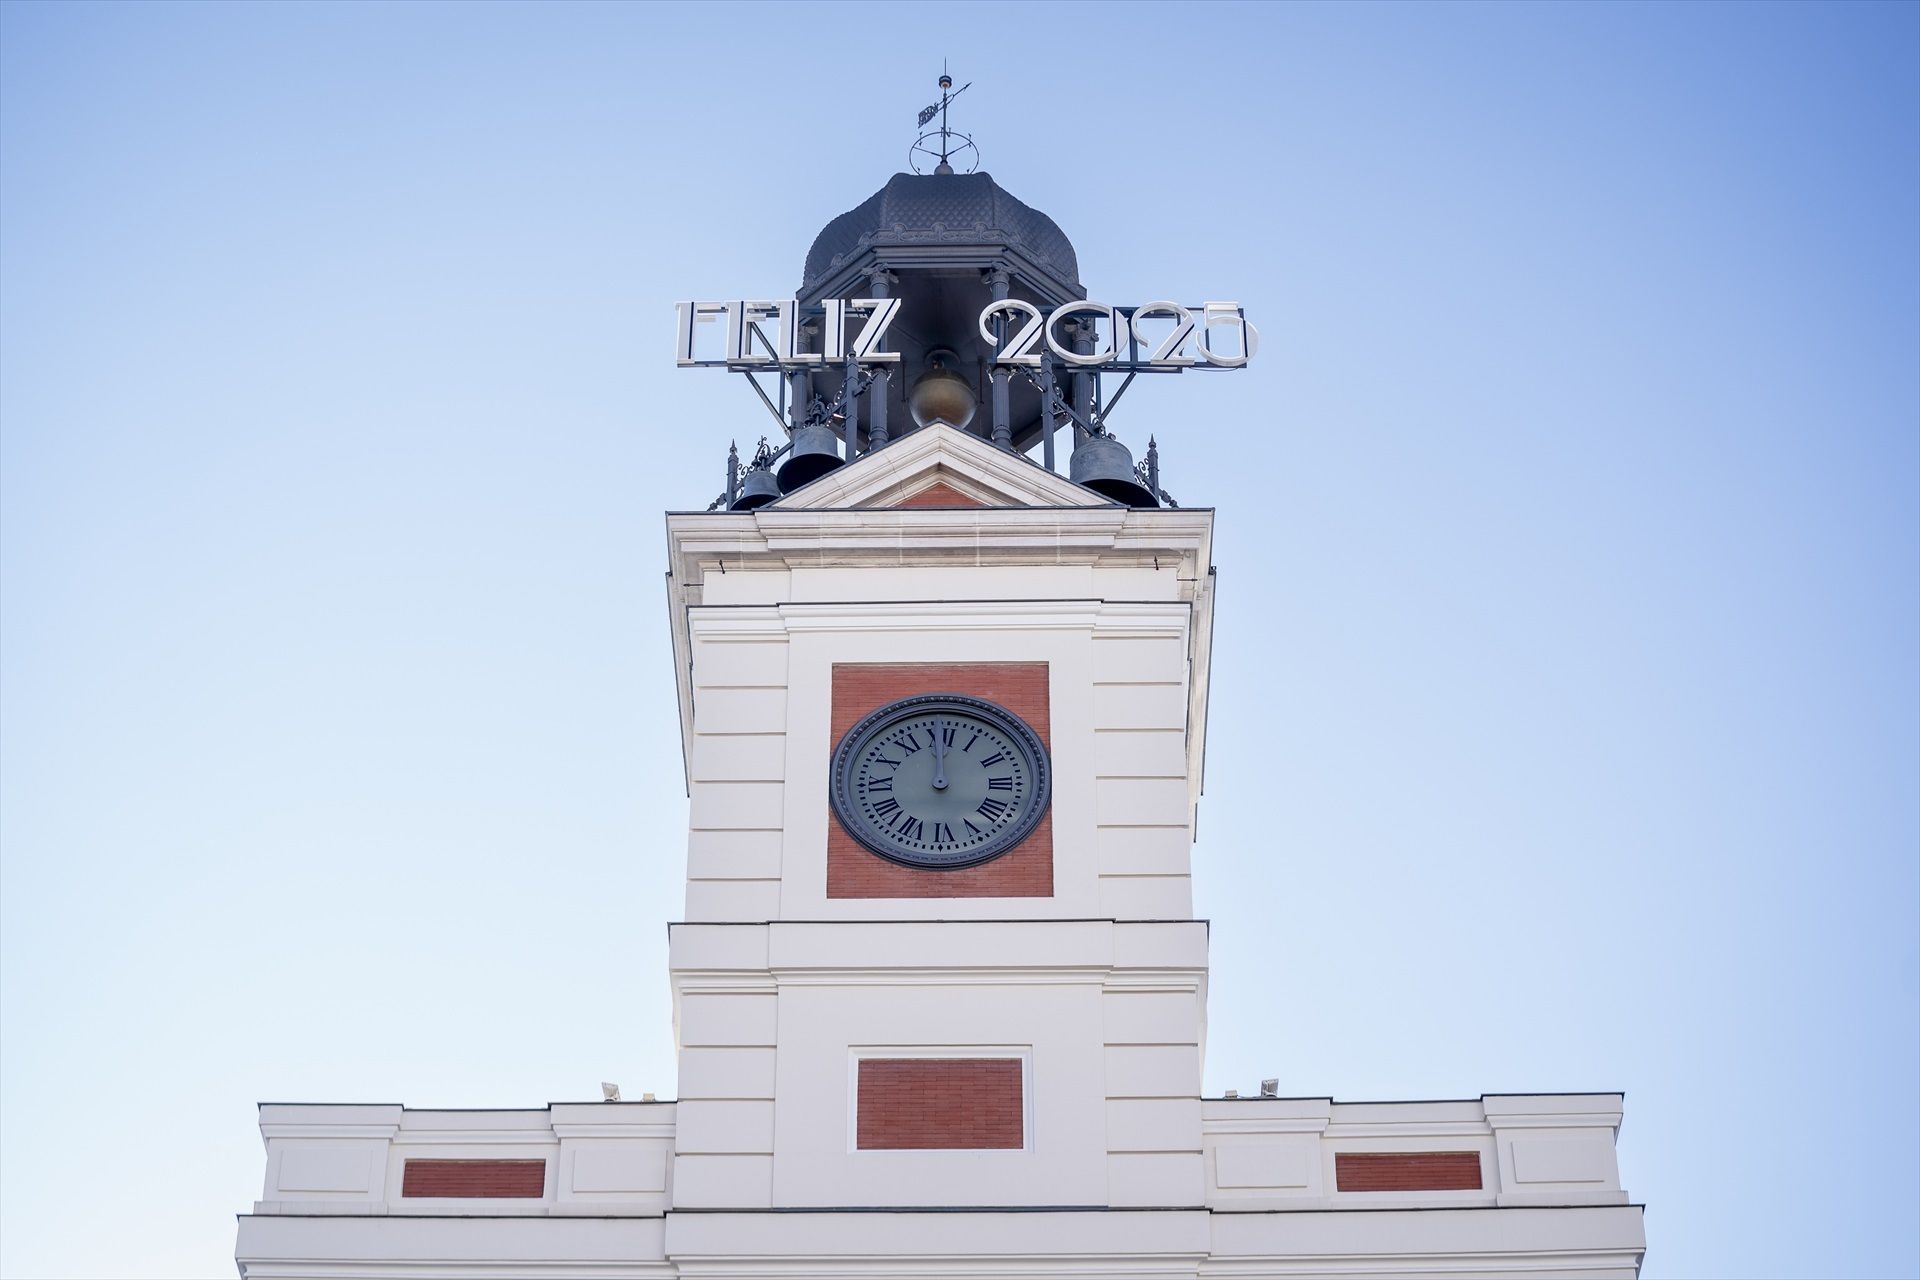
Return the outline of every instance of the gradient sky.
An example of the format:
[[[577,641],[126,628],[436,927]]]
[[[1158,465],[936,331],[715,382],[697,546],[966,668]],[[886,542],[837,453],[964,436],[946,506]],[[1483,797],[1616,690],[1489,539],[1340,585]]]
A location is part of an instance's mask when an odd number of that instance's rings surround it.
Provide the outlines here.
[[[673,299],[789,296],[813,233],[899,169],[943,55],[975,86],[955,112],[1001,183],[1061,222],[1096,299],[1237,298],[1264,332],[1246,373],[1143,380],[1114,419],[1123,440],[1162,443],[1165,485],[1186,505],[1218,507],[1219,594],[1208,784],[1195,853],[1197,909],[1213,921],[1208,1085],[1358,1099],[1624,1089],[1623,1180],[1647,1210],[1648,1276],[1908,1276],[1920,1271],[1920,675],[1920,9],[1913,5],[736,7],[27,4],[0,5],[0,1188],[5,1276],[230,1275],[233,1233],[263,1174],[257,1099],[491,1106],[675,1090],[663,924],[680,913],[685,812],[666,621],[662,509],[702,508],[720,487],[725,447],[771,425],[737,380],[670,363]]]

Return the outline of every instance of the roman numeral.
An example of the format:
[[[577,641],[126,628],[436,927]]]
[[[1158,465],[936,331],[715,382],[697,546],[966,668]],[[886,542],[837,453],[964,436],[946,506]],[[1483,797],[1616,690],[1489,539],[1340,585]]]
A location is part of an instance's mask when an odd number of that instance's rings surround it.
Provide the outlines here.
[[[904,755],[909,756],[925,748],[918,744],[913,732],[909,731],[899,743]]]
[[[935,822],[933,840],[937,844],[953,843],[954,835],[949,825],[941,822]]]
[[[921,839],[925,824],[920,819],[909,817],[900,829],[900,834],[909,839],[917,840]]]
[[[990,821],[997,821],[1011,808],[1007,803],[994,798],[990,797],[983,800],[976,810]]]
[[[893,785],[893,777],[882,779],[869,779],[863,784],[865,789],[872,792],[884,791],[891,792]]]
[[[876,762],[881,763],[897,768],[903,761],[894,760],[876,753],[874,758]]]
[[[989,779],[988,784],[990,790],[1012,791],[1014,784],[1014,779],[1010,776]]]
[[[890,797],[876,803],[872,806],[875,817],[884,818],[900,809],[898,802]]]
[[[963,819],[963,823],[972,834],[977,837],[984,834],[983,830],[975,826],[968,820]]]
[[[971,747],[979,738],[980,734],[976,731],[963,749],[963,752],[970,752]]]
[[[945,746],[952,746],[955,740],[957,733],[957,729],[949,724],[941,729],[944,739]]]
[[[1004,753],[997,752],[991,756],[983,759],[979,762],[984,766],[990,766],[1000,763],[1006,759]]]

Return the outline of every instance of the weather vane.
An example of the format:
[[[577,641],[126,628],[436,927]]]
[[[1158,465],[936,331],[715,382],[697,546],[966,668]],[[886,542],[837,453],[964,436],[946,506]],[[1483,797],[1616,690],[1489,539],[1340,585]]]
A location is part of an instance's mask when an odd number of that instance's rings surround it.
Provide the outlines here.
[[[930,171],[922,166],[933,161],[932,174],[952,174],[957,172],[951,160],[957,156],[962,158],[967,174],[978,167],[978,150],[970,136],[950,129],[948,121],[948,105],[970,86],[970,82],[957,90],[952,89],[953,82],[943,63],[943,70],[938,82],[942,92],[940,100],[919,111],[917,124],[922,130],[910,149],[909,162],[915,173],[922,175]],[[925,127],[938,116],[939,128],[929,130]]]

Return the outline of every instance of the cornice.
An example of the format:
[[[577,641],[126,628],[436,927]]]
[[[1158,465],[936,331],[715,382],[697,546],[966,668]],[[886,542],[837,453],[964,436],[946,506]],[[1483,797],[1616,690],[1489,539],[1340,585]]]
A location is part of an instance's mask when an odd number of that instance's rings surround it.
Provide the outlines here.
[[[1520,1128],[1574,1128],[1606,1126],[1617,1131],[1623,1120],[1623,1112],[1619,1110],[1573,1110],[1556,1112],[1514,1113],[1489,1112],[1488,1127],[1501,1129]]]
[[[982,599],[978,600],[803,602],[763,605],[692,605],[687,608],[689,630],[705,641],[748,641],[780,634],[849,630],[878,631],[956,630],[1024,628],[1085,629],[1106,638],[1185,637],[1194,606],[1183,600],[1133,602],[1063,599]]]
[[[808,568],[825,564],[831,567],[969,564],[1012,566],[1158,565],[1194,582],[1206,574],[1210,530],[1194,525],[1135,526],[1127,522],[1144,513],[1094,512],[1091,519],[1059,518],[1061,513],[1010,509],[910,509],[795,513],[798,518],[749,530],[668,526],[675,574],[683,586],[700,586],[710,574]]]
[[[1110,963],[999,966],[983,965],[946,966],[917,964],[890,965],[878,962],[861,966],[781,966],[749,970],[673,969],[670,976],[675,995],[771,995],[783,987],[1008,986],[1099,986],[1103,993],[1200,995],[1206,988],[1205,967],[1157,969],[1117,969]]]
[[[1358,1139],[1384,1137],[1402,1138],[1411,1137],[1490,1137],[1493,1131],[1486,1123],[1466,1120],[1407,1120],[1364,1122],[1345,1122],[1335,1119],[1329,1122],[1323,1132],[1328,1139]]]
[[[561,1140],[602,1138],[672,1140],[676,1132],[676,1123],[671,1114],[664,1122],[657,1121],[643,1125],[578,1123],[554,1123],[552,1133]]]
[[[552,1127],[544,1125],[536,1129],[475,1127],[439,1129],[402,1129],[395,1139],[395,1144],[408,1147],[425,1146],[526,1146],[551,1145],[557,1140]]]
[[[389,1140],[401,1132],[400,1124],[357,1124],[303,1123],[295,1121],[263,1122],[258,1126],[263,1139],[284,1138],[327,1138]]]

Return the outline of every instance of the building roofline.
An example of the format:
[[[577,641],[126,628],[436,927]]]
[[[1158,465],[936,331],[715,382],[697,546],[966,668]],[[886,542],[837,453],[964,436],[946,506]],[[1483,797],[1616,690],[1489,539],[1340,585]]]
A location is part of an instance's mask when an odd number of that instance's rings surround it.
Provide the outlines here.
[[[1587,1096],[1625,1098],[1624,1090],[1544,1090],[1483,1093],[1474,1097],[1455,1098],[1383,1099],[1338,1099],[1330,1095],[1238,1096],[1234,1097],[1201,1095],[1202,1102],[1263,1102],[1322,1101],[1341,1106],[1434,1105],[1483,1102],[1491,1098],[1551,1098]]]
[[[403,1103],[387,1102],[292,1101],[272,1100],[256,1102],[256,1108],[275,1106],[304,1107],[348,1107],[397,1108],[404,1113],[489,1113],[542,1113],[558,1106],[629,1107],[646,1107],[672,1105],[677,1099],[656,1099],[650,1101],[629,1099],[610,1101],[602,1099],[558,1100],[537,1106],[453,1107],[414,1107]]]

